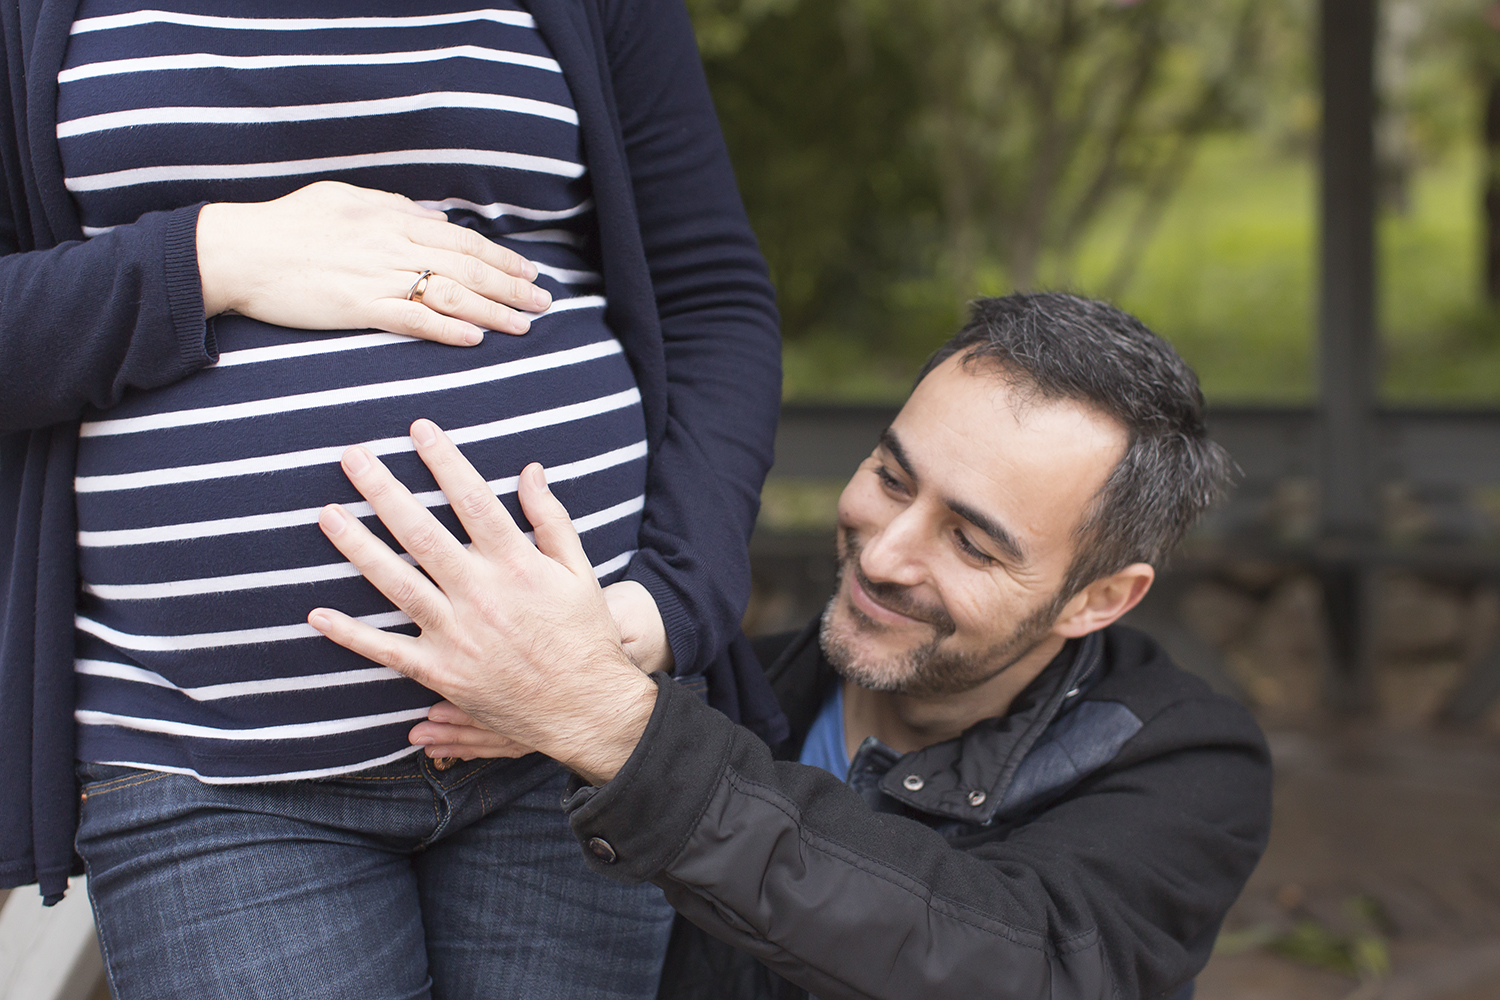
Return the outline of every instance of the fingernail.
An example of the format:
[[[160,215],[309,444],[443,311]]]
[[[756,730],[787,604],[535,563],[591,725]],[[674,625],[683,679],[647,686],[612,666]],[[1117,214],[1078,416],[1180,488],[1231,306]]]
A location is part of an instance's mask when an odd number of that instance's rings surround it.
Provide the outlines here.
[[[527,280],[532,280],[536,278],[540,272],[538,267],[534,262],[526,261],[523,271]]]
[[[319,525],[329,536],[336,536],[344,532],[347,526],[346,514],[338,505],[328,505],[323,508],[319,515]]]
[[[435,740],[430,736],[423,735],[418,737],[414,741],[414,745],[424,746],[431,745]]]
[[[475,346],[482,342],[483,338],[483,331],[475,330],[471,330],[464,335],[464,343],[468,346]]]
[[[353,447],[345,451],[343,458],[343,464],[347,471],[356,475],[362,474],[370,468],[370,455],[364,447]]]
[[[415,422],[411,428],[411,435],[416,444],[421,447],[430,447],[436,443],[436,426],[430,421],[423,419]]]
[[[523,315],[515,312],[512,316],[512,326],[515,331],[519,333],[524,333],[528,331],[531,325],[529,319]]]
[[[545,289],[539,288],[534,288],[532,297],[534,302],[538,309],[545,310],[552,304],[552,296]]]
[[[332,619],[321,609],[317,609],[309,614],[308,620],[309,624],[320,631],[327,631],[332,625]]]

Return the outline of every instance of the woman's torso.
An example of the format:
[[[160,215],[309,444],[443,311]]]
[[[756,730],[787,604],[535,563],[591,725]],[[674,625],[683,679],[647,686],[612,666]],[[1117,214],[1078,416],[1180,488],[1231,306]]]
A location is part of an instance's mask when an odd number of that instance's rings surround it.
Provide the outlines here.
[[[514,477],[528,460],[544,462],[604,582],[618,577],[634,548],[645,482],[645,433],[634,378],[605,320],[588,180],[568,86],[525,12],[513,4],[411,8],[378,2],[319,5],[191,0],[165,16],[120,0],[83,0],[59,81],[59,138],[68,182],[89,236],[152,211],[206,200],[265,201],[323,177],[406,194],[536,260],[557,303],[521,338],[492,334],[476,349],[459,349],[364,331],[307,334],[229,316],[216,322],[220,364],[170,387],[129,395],[119,407],[84,417],[77,478],[81,579],[78,642],[79,757],[190,771],[208,780],[265,780],[357,769],[408,751],[405,733],[436,696],[316,636],[304,621],[308,609],[324,604],[409,632],[399,613],[345,563],[316,527],[316,510],[327,501],[359,502],[336,464],[349,443],[369,443],[451,528],[457,524],[404,437],[411,420],[425,415],[450,430],[515,513]]]

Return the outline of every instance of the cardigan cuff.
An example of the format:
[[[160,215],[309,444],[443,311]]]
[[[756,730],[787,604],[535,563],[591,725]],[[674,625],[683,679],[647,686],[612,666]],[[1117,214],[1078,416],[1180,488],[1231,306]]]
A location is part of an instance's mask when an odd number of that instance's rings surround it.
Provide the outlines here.
[[[165,275],[171,321],[176,335],[184,371],[194,371],[217,360],[218,352],[212,326],[205,317],[196,243],[196,231],[199,212],[206,203],[201,203],[169,212],[164,241],[165,261]]]
[[[668,643],[673,654],[675,675],[701,674],[706,664],[696,663],[699,654],[699,635],[692,618],[674,590],[645,557],[648,553],[639,553],[632,560],[624,578],[640,583],[648,592],[655,602],[662,619]]]

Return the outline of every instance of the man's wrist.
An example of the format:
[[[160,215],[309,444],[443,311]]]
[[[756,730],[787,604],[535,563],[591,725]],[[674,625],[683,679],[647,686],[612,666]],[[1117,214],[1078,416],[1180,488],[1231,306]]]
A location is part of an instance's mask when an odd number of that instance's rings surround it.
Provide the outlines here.
[[[654,709],[658,691],[656,682],[632,666],[628,675],[623,675],[621,681],[593,692],[577,716],[575,730],[564,747],[550,755],[593,785],[598,786],[612,780],[629,759],[644,734]]]

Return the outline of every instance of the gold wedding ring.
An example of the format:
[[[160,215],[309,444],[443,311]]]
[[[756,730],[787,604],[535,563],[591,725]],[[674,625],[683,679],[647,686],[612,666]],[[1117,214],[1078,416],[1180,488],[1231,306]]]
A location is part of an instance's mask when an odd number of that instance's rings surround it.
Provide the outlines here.
[[[420,304],[427,289],[430,278],[434,273],[430,268],[421,272],[406,295],[407,300]]]

